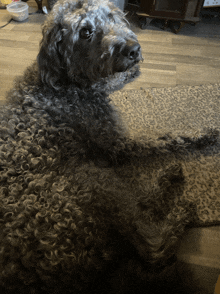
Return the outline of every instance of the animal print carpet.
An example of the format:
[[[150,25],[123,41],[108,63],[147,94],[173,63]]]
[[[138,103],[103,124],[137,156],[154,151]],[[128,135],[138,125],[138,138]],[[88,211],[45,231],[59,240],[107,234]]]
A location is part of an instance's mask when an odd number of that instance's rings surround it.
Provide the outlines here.
[[[135,90],[126,90],[117,91],[111,95],[112,102],[120,112],[123,122],[127,127],[127,131],[130,136],[137,139],[154,135],[169,133],[181,134],[191,136],[200,136],[200,130],[209,127],[220,129],[220,83],[213,85],[191,86],[181,86],[165,88],[154,88]],[[200,226],[218,224],[220,223],[220,142],[217,143],[198,152],[195,152],[181,161],[185,178],[185,189],[181,196],[183,200],[190,201],[195,205],[198,217],[194,224]],[[157,158],[149,163],[149,169],[153,170],[159,166],[162,167],[169,163],[170,159],[162,158]]]

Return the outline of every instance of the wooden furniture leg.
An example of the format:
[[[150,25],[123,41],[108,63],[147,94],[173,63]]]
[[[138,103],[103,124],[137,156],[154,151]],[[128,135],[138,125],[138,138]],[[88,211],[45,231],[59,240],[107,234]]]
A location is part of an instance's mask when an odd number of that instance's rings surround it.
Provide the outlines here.
[[[175,33],[176,34],[180,31],[185,24],[185,22],[178,22],[179,26],[176,28],[175,29],[175,25],[173,21],[172,22],[171,20],[169,25],[171,29],[171,31]]]

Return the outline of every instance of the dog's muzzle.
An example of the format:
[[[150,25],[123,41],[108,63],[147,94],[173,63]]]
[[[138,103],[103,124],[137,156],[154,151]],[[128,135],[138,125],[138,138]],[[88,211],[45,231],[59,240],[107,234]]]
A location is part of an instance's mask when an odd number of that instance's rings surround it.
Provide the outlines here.
[[[135,41],[131,40],[129,40],[125,43],[127,44],[123,44],[118,53],[117,55],[116,53],[115,63],[113,68],[114,72],[120,72],[125,71],[129,69],[142,60],[143,60],[141,52],[141,47],[139,43]]]

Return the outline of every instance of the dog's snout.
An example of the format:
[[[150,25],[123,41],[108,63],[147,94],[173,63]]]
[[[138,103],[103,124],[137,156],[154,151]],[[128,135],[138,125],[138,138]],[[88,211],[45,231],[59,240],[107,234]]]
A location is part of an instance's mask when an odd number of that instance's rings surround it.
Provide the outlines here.
[[[138,57],[140,52],[140,48],[141,48],[139,44],[137,44],[139,43],[135,44],[131,47],[130,48],[129,52],[128,53],[128,58],[133,60],[137,58]]]
[[[131,60],[134,60],[138,58],[140,54],[140,50],[141,48],[139,44],[140,43],[135,43],[131,44],[127,44],[124,49],[123,49],[121,53],[126,57]]]

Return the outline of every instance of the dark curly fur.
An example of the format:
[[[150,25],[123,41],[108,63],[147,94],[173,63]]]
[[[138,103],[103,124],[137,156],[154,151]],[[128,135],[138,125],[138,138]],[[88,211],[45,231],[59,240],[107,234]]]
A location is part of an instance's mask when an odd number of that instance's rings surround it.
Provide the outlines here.
[[[17,80],[15,86],[8,95],[8,104],[2,108],[0,119],[0,275],[1,294],[6,289],[16,293],[47,293],[132,293],[133,281],[146,284],[171,262],[175,249],[176,242],[192,219],[193,207],[179,200],[184,188],[184,178],[178,161],[153,173],[148,173],[148,165],[154,158],[182,154],[187,149],[200,148],[215,140],[217,133],[211,132],[203,137],[195,138],[174,138],[166,136],[153,140],[135,142],[125,136],[124,128],[108,98],[108,92],[122,85],[135,77],[138,71],[137,63],[142,59],[141,50],[136,37],[129,28],[122,12],[106,1],[76,2],[65,0],[56,4],[43,27],[43,36],[37,61],[25,72],[23,77]],[[134,278],[125,282],[126,275]],[[139,292],[135,286],[134,294]]]

